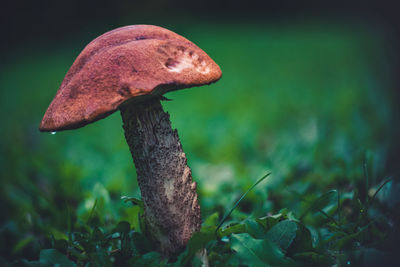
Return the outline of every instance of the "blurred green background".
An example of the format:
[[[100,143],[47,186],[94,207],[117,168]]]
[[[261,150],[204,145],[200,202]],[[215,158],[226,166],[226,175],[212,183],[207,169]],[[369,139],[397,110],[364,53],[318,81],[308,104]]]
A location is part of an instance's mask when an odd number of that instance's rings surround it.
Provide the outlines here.
[[[0,210],[0,243],[3,260],[11,261],[21,257],[35,259],[40,248],[46,245],[47,236],[64,237],[68,229],[80,226],[98,199],[99,223],[104,227],[120,220],[131,220],[131,207],[121,201],[121,195],[140,197],[134,166],[123,133],[119,112],[78,130],[61,132],[54,135],[38,132],[38,125],[69,67],[86,44],[99,35],[118,26],[143,23],[163,26],[188,38],[209,54],[222,69],[224,77],[216,84],[166,94],[172,101],[163,103],[164,109],[170,113],[173,127],[177,128],[199,191],[203,219],[215,211],[222,213],[252,184],[267,171],[273,174],[243,201],[235,216],[264,216],[286,208],[296,211],[301,205],[297,194],[313,196],[335,188],[349,193],[356,187],[365,195],[376,188],[384,177],[398,175],[398,84],[396,75],[397,55],[393,48],[397,41],[397,24],[381,15],[374,16],[375,1],[363,14],[357,13],[357,4],[351,5],[342,12],[340,6],[315,5],[315,1],[310,1],[301,6],[258,4],[241,12],[241,6],[235,2],[230,6],[207,1],[198,7],[194,4],[182,7],[182,1],[175,1],[170,5],[164,1],[136,4],[125,1],[115,7],[99,1],[93,10],[90,4],[59,6],[45,2],[33,4],[9,4],[8,24],[0,68],[0,165],[1,173]],[[399,206],[398,187],[396,180],[381,193],[382,210]],[[365,183],[364,164],[370,173],[369,186]],[[163,11],[151,9],[157,3]],[[202,12],[208,8],[211,13],[206,17]],[[315,7],[309,13],[306,5]]]

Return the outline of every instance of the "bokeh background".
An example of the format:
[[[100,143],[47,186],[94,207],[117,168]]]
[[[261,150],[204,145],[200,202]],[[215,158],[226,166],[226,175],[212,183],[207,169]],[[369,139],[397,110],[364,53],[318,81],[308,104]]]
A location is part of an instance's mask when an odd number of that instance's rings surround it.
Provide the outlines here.
[[[334,188],[350,193],[355,187],[365,196],[374,192],[384,178],[391,176],[395,178],[379,194],[381,212],[392,211],[399,206],[399,185],[397,181],[399,170],[399,40],[400,26],[394,1],[274,1],[181,1],[152,0],[146,1],[72,1],[6,1],[1,9],[0,114],[0,244],[2,260],[11,261],[20,258],[35,259],[41,247],[45,246],[49,235],[59,238],[65,237],[67,230],[83,222],[97,200],[98,223],[104,228],[122,219],[130,221],[130,206],[120,200],[122,195],[140,197],[133,163],[123,135],[119,112],[78,130],[61,132],[54,135],[37,131],[41,119],[71,64],[86,44],[101,34],[117,27],[134,24],[152,24],[162,26],[186,37],[207,52],[221,67],[224,76],[217,84],[166,94],[173,101],[162,103],[170,114],[173,127],[177,128],[195,179],[198,183],[203,218],[216,211],[222,213],[252,184],[267,171],[273,174],[243,201],[235,216],[263,216],[286,208],[296,211],[301,204],[299,196],[315,196]],[[389,217],[396,224],[399,215],[392,212]],[[365,177],[365,168],[370,175],[367,183]]]

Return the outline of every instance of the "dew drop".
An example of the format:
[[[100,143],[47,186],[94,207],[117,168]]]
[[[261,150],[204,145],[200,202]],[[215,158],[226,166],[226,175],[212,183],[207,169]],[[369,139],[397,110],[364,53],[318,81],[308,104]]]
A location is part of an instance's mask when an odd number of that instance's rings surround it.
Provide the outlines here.
[[[50,135],[54,135],[58,132],[54,131],[50,133],[52,134]]]

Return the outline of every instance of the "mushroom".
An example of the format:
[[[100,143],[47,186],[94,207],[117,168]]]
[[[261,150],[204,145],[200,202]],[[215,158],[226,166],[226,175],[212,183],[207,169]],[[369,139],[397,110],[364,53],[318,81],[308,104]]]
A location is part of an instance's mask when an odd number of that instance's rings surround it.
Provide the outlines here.
[[[160,100],[164,100],[163,94],[170,91],[213,83],[220,79],[222,73],[218,65],[202,50],[184,37],[161,27],[148,25],[133,25],[115,29],[100,36],[88,44],[76,59],[67,73],[56,95],[47,110],[39,127],[39,131],[52,132],[79,128],[105,117],[119,109],[121,113],[125,137],[130,149],[137,172],[137,177],[144,205],[144,215],[151,239],[155,241],[159,249],[166,257],[172,257],[183,249],[194,232],[199,231],[201,224],[200,207],[197,199],[196,182],[192,182],[192,175],[176,130],[172,129],[168,113],[163,110]]]

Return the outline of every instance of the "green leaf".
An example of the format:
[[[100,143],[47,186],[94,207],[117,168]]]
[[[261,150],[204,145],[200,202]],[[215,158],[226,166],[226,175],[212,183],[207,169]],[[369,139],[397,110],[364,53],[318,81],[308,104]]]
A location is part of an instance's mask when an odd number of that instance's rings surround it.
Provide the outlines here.
[[[313,250],[311,233],[309,229],[302,224],[298,223],[297,224],[298,230],[297,230],[295,239],[287,251],[287,254],[291,255],[297,253],[311,251]]]
[[[121,198],[125,203],[127,202],[131,202],[133,206],[134,205],[137,205],[141,207],[142,209],[143,207],[143,201],[137,198],[132,197],[122,196]]]
[[[135,248],[138,254],[145,254],[151,251],[152,250],[152,246],[150,242],[146,239],[144,235],[138,232],[134,232],[131,234],[131,238],[133,242]]]
[[[351,249],[355,241],[363,241],[362,239],[365,234],[367,229],[368,229],[368,225],[356,232],[351,234],[347,234],[343,237],[337,240],[333,247],[339,250],[350,249]]]
[[[85,251],[86,253],[90,253],[94,251],[95,249],[95,245],[93,241],[88,238],[88,235],[84,233],[74,233],[74,238]]]
[[[130,222],[131,226],[131,228],[137,231],[143,232],[141,228],[141,221],[140,223],[141,218],[140,217],[142,213],[143,215],[143,210],[140,206],[136,205],[125,209],[125,213],[123,217],[121,217],[121,221],[122,220]]]
[[[215,226],[217,224],[219,216],[218,212],[215,212],[212,214],[208,217],[207,217],[203,223],[204,226]]]
[[[322,255],[315,252],[303,252],[301,253],[296,253],[293,257],[296,261],[297,263],[301,263],[301,266],[331,266],[334,264],[333,259],[326,255]]]
[[[138,215],[138,222],[141,233],[145,234],[143,235],[147,235],[149,234],[148,231],[149,231],[147,225],[146,226],[146,221],[143,213],[141,212],[139,212]]]
[[[121,221],[117,224],[116,229],[116,231],[122,234],[127,234],[129,233],[131,228],[129,222],[125,221]]]
[[[266,231],[265,230],[262,224],[259,223],[255,220],[251,219],[247,219],[242,222],[238,224],[230,225],[229,225],[223,229],[220,228],[218,232],[218,237],[222,237],[227,236],[231,234],[247,233],[251,235],[254,238],[261,239],[265,238]]]
[[[368,211],[368,207],[369,208],[371,204],[374,200],[379,192],[382,190],[385,185],[392,181],[393,177],[389,177],[387,178],[386,178],[384,182],[380,185],[373,195],[373,196],[368,199],[367,203],[367,207],[366,207]]]
[[[331,203],[334,202],[336,205],[336,201],[335,195],[337,195],[337,190],[331,190],[323,194],[319,197],[309,202],[310,204],[310,210],[315,212],[318,211],[322,210]]]
[[[89,255],[90,257],[90,266],[96,266],[109,267],[113,266],[109,256],[106,250],[102,248],[97,247],[95,251]]]
[[[0,260],[0,261],[1,266],[10,267],[8,266],[17,267],[52,267],[53,265],[46,261],[39,261],[41,260],[35,261],[29,261],[25,259],[21,259],[23,260],[18,260],[10,264],[4,261]]]
[[[255,220],[249,219],[248,219],[244,221],[245,227],[245,231],[249,234],[254,238],[259,239],[264,239],[266,235],[266,232],[263,226]]]
[[[261,218],[257,218],[256,220],[259,224],[263,226],[265,231],[267,231],[273,226],[279,222],[281,219],[282,221],[283,215],[280,213],[275,215],[262,217]]]
[[[58,239],[60,240],[55,240],[54,243],[54,248],[61,252],[62,253],[66,254],[67,252],[68,246],[68,242],[64,239]]]
[[[208,228],[204,229],[204,227],[201,232],[198,232],[194,233],[189,241],[187,246],[188,248],[189,254],[193,255],[195,253],[200,249],[206,246],[206,244],[212,240],[216,239],[213,231],[214,229],[213,227],[209,229]]]
[[[275,225],[267,232],[266,237],[267,238],[276,244],[284,251],[286,251],[295,239],[298,228],[297,223],[293,221],[289,220],[285,220],[280,222]]]
[[[211,241],[215,239],[215,226],[213,227],[203,227],[200,232],[195,232],[192,236],[188,243],[185,251],[178,257],[178,261],[176,262],[176,266],[185,266],[191,263],[193,257],[197,251],[203,248]]]
[[[95,241],[100,241],[104,239],[104,235],[100,228],[99,227],[95,227],[93,230],[92,235],[92,239]]]
[[[93,226],[93,218],[94,214],[98,201],[98,199],[96,198],[94,203],[90,212],[87,220],[87,224]]]
[[[222,229],[220,228],[218,231],[218,237],[221,238],[225,236],[227,236],[231,234],[237,234],[244,233],[246,232],[246,228],[245,224],[241,223],[237,223],[237,224],[228,225]]]
[[[268,265],[287,266],[293,266],[294,264],[290,259],[286,257],[281,249],[274,243],[267,239],[261,240],[255,239],[246,233],[242,234],[232,234],[232,247],[236,252],[235,257],[238,257],[241,263],[251,266],[264,266]]]
[[[55,249],[45,249],[40,251],[40,261],[44,261],[49,263],[53,265],[58,265],[64,267],[72,267],[77,266],[73,262],[69,260],[66,256]]]
[[[245,197],[249,192],[261,182],[268,177],[271,173],[269,173],[265,175],[258,180],[243,194],[230,210],[227,212],[225,214],[218,225],[215,231],[217,232],[218,230],[230,215],[233,211]]]
[[[12,250],[12,254],[14,254],[14,255],[20,252],[21,251],[34,240],[34,238],[33,236],[29,236],[21,240],[14,246]]]
[[[166,266],[167,260],[163,259],[161,255],[157,252],[150,252],[140,257],[134,257],[131,261],[130,259],[129,264],[132,266],[145,267],[155,267]]]

